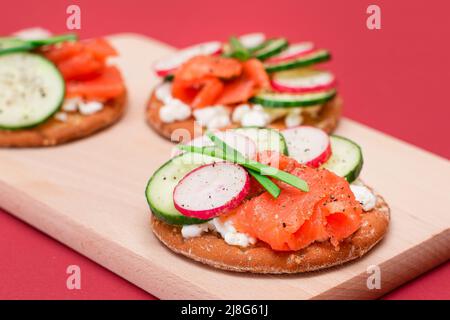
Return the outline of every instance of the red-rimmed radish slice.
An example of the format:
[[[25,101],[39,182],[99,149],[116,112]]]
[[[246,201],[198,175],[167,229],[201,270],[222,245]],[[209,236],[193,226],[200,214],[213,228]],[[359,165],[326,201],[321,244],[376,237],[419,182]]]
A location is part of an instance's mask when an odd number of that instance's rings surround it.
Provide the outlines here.
[[[334,75],[330,72],[321,70],[305,69],[293,69],[291,70],[283,71],[275,73],[271,81],[271,85],[276,91],[283,92],[292,92],[297,93],[310,92],[333,89],[336,85],[336,80]]]
[[[173,197],[175,208],[181,213],[186,216],[202,219],[210,219],[235,208],[245,199],[249,192],[250,186],[250,178],[246,170],[240,166],[229,162],[219,162],[202,166],[188,173],[177,185],[174,190]]]
[[[214,134],[228,145],[236,150],[240,153],[245,157],[249,159],[256,159],[258,150],[256,144],[253,140],[242,134],[237,133],[232,130],[223,131],[215,132]],[[214,146],[214,143],[206,136],[202,136],[195,138],[185,144],[199,147]],[[183,152],[175,151],[174,155],[178,155]]]
[[[178,51],[174,54],[166,58],[160,60],[155,63],[154,69],[157,74],[162,77],[172,74],[175,70],[185,62],[193,57],[200,55],[213,55],[218,54],[222,52],[222,43],[218,41],[212,41],[191,46]]]
[[[267,63],[276,63],[288,60],[294,59],[298,57],[309,53],[313,51],[315,47],[314,43],[310,42],[300,42],[302,43],[298,43],[290,45],[287,49],[283,51],[279,54],[265,61]]]
[[[242,35],[238,38],[243,46],[248,49],[254,49],[259,47],[265,42],[266,38],[265,34],[263,33],[251,33],[243,35]]]
[[[331,148],[330,139],[327,133],[320,129],[309,126],[300,126],[281,131],[286,141],[288,148],[289,156],[301,163],[316,168],[327,161],[331,155],[332,151]]]

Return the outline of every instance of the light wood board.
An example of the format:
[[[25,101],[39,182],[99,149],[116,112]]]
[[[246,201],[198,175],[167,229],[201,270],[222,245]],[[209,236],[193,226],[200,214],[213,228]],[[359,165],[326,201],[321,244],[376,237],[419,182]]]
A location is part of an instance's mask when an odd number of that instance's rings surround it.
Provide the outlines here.
[[[152,88],[157,82],[151,67],[154,60],[171,52],[172,48],[157,41],[133,34],[120,34],[110,38],[121,54],[117,61],[125,76],[129,91],[128,111],[123,120],[112,128],[85,140],[50,149],[0,150],[0,206],[18,217],[135,284],[160,298],[237,299],[375,298],[449,258],[450,252],[450,187],[450,166],[448,161],[347,119],[343,120],[337,132],[357,141],[363,148],[365,161],[362,178],[384,196],[392,208],[392,220],[388,236],[364,258],[344,266],[326,271],[294,276],[264,276],[218,271],[173,254],[158,242],[150,231],[149,220],[150,213],[144,195],[147,180],[155,170],[168,159],[172,145],[153,133],[144,121],[144,106]],[[366,285],[367,267],[377,264],[381,269],[381,289],[369,290]]]

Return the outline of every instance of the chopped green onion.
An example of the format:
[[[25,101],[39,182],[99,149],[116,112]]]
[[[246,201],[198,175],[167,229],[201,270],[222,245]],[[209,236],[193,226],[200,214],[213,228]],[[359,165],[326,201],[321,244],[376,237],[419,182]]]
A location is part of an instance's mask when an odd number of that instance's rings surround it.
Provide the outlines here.
[[[232,36],[231,38],[230,36],[229,42],[231,49],[231,57],[235,58],[242,61],[248,60],[251,56],[250,52],[244,47],[237,37]]]
[[[271,180],[266,176],[262,175],[255,171],[250,169],[247,169],[250,175],[252,175],[274,198],[278,198],[281,192],[280,188]]]
[[[266,176],[262,175],[254,170],[248,169],[248,172],[268,191],[274,198],[278,197],[281,191],[279,187],[271,180]],[[223,152],[225,152],[221,154],[226,154],[235,158],[239,157],[239,161],[246,161],[243,155],[238,151],[230,146],[213,134],[207,131],[206,135],[213,141],[217,148]]]
[[[74,41],[78,39],[77,35],[75,34],[66,34],[62,35],[59,35],[47,38],[31,40],[28,40],[32,45],[37,46],[50,45],[62,42],[70,41]]]
[[[245,158],[240,153],[231,155],[226,153],[223,149],[227,150],[229,147],[227,144],[211,133],[207,133],[207,134],[215,144],[221,146],[222,150],[214,150],[210,148],[199,147],[184,145],[180,145],[179,148],[185,151],[197,153],[220,158],[224,160],[239,164],[260,174],[269,176],[284,182],[294,187],[303,191],[308,192],[309,188],[305,181],[291,174],[270,166]]]

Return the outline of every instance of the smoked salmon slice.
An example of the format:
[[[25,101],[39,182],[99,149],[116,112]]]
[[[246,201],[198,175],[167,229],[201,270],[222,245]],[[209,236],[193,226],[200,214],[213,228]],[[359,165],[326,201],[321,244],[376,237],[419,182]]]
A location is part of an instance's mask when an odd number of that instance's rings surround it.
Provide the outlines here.
[[[97,76],[102,72],[106,65],[106,59],[109,57],[118,55],[116,51],[105,39],[100,38],[98,39],[91,39],[74,42],[66,42],[48,47],[43,50],[43,55],[57,66],[65,80],[83,80],[93,78]]]
[[[59,70],[63,76],[65,80],[80,80],[92,78],[99,75],[103,71],[104,67],[104,63],[95,59],[93,55],[88,52],[82,52],[62,61],[57,64]]]
[[[208,106],[213,105],[217,98],[222,94],[224,87],[223,83],[218,79],[213,77],[214,78],[208,78],[203,81],[203,86],[195,97],[192,103],[192,108],[200,108]]]
[[[254,95],[257,90],[270,86],[269,78],[262,63],[256,59],[251,59],[243,62],[233,59],[216,56],[198,56],[189,60],[180,67],[175,73],[172,89],[172,93],[174,97],[179,99],[186,103],[191,104],[194,109],[217,104],[224,105],[233,105],[246,102]]]
[[[266,192],[249,200],[233,211],[234,212],[225,218],[232,220],[237,230],[248,234],[269,244],[273,250],[284,251],[295,251],[306,247],[316,241],[324,241],[330,239],[332,244],[337,247],[341,241],[355,232],[360,227],[362,209],[360,203],[356,201],[346,180],[325,169],[316,169],[305,166],[288,157],[272,152],[260,156],[259,161],[279,168],[305,180],[310,188],[310,192],[304,192],[283,183],[276,182],[282,190],[280,196],[276,199]]]
[[[239,77],[230,81],[226,84],[222,94],[216,103],[229,105],[232,104],[236,104],[248,101],[255,93],[258,89],[266,88],[270,85],[270,81],[262,63],[257,59],[251,59],[242,63],[243,71]]]
[[[259,89],[266,88],[270,88],[270,80],[268,75],[265,69],[263,64],[260,60],[256,59],[252,59],[245,61],[243,64],[243,72],[246,76],[252,80]]]
[[[254,94],[255,83],[250,79],[243,77],[239,77],[226,84],[223,90],[223,92],[218,99],[216,103],[218,104],[222,104],[226,105],[235,104],[249,100]]]
[[[124,93],[125,89],[123,80],[119,70],[113,66],[107,66],[98,77],[89,80],[81,81],[68,81],[66,84],[66,97],[82,97],[89,100],[105,101],[117,97]]]
[[[199,80],[202,80],[206,77],[214,77],[227,79],[239,76],[242,71],[242,66],[237,60],[216,56],[196,56],[185,63],[176,71],[175,78],[187,82],[195,82]]]
[[[88,52],[92,54],[95,59],[104,60],[108,57],[117,55],[116,50],[110,45],[108,41],[102,38],[96,39],[89,39],[80,41],[72,42],[67,42],[61,43],[44,48],[42,52],[45,57],[50,60],[56,64],[64,60],[69,59],[83,52]]]

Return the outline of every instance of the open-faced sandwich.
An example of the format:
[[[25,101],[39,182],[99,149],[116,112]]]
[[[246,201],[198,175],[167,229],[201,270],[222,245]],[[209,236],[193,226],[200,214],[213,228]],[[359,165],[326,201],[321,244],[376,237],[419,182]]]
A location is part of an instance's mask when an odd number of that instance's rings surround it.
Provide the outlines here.
[[[159,60],[155,65],[155,72],[164,79],[153,91],[147,106],[146,113],[147,121],[158,133],[167,138],[178,141],[179,134],[172,135],[177,129],[186,129],[193,138],[196,126],[213,130],[253,126],[283,129],[303,125],[315,126],[329,133],[335,129],[341,115],[342,102],[337,95],[335,76],[329,71],[318,68],[316,64],[330,60],[329,51],[317,47],[311,42],[289,44],[285,38],[276,38],[266,39],[264,34],[256,33],[231,38],[227,44],[217,41],[200,44],[186,48],[165,59]]]
[[[362,256],[383,238],[388,228],[390,211],[385,201],[358,178],[363,164],[362,150],[351,140],[338,136],[329,136],[322,130],[308,126],[300,126],[281,131],[265,128],[242,128],[211,132],[186,144],[178,145],[179,152],[155,172],[147,186],[146,195],[152,214],[151,224],[154,233],[160,241],[173,251],[195,260],[220,269],[243,272],[266,273],[296,273],[316,270],[342,264]]]
[[[0,147],[34,147],[51,146],[88,136],[118,121],[124,111],[126,91],[120,71],[108,62],[108,58],[118,54],[107,40],[100,38],[79,41],[74,34],[28,39],[13,36],[0,38]]]

